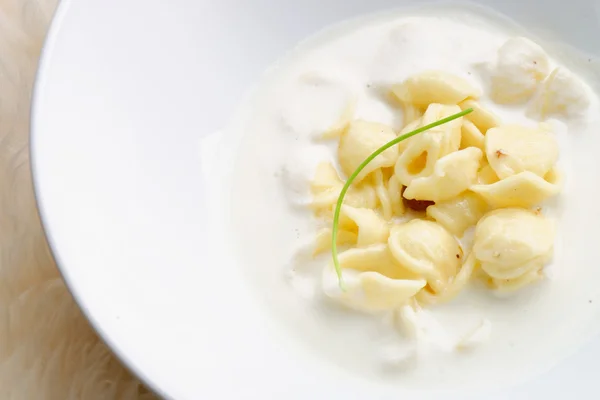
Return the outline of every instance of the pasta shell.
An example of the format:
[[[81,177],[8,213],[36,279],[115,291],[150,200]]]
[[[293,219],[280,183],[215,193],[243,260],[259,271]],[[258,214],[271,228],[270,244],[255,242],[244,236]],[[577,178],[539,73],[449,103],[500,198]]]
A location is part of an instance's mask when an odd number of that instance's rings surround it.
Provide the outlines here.
[[[342,170],[346,176],[350,176],[359,166],[364,160],[379,148],[396,137],[394,130],[389,126],[382,124],[360,120],[355,120],[350,124],[348,128],[341,136],[338,148],[338,157]],[[383,167],[390,167],[394,165],[398,157],[398,148],[393,146],[379,155],[365,167],[361,173],[356,177],[355,182],[359,182],[372,172]]]
[[[528,210],[516,208],[507,208],[490,212],[480,220],[476,227],[473,251],[482,268],[491,278],[503,280],[516,279],[527,274],[532,271],[540,270],[543,266],[552,256],[554,237],[554,227],[551,221],[540,215]]]
[[[477,98],[481,96],[481,90],[463,78],[446,72],[438,71],[428,71],[410,77],[401,84],[392,87],[392,91],[402,103],[411,103],[420,108],[424,109],[430,104],[435,103],[455,105],[468,98]]]
[[[392,208],[393,214],[398,217],[405,213],[405,208],[404,203],[402,197],[402,187],[396,177],[392,175],[389,179],[387,187],[388,193]]]
[[[465,115],[465,119],[469,120],[485,135],[488,130],[501,125],[500,118],[490,111],[481,106],[479,102],[470,99],[460,103],[459,105],[462,110],[472,108],[473,110],[470,114]]]
[[[464,149],[470,147],[476,147],[480,149],[480,150],[484,150],[484,145],[485,137],[477,127],[469,120],[465,119],[462,124],[461,132],[461,136],[460,149]]]
[[[340,214],[339,227],[343,230],[357,234],[357,239],[356,243],[358,247],[364,247],[378,243],[385,243],[389,235],[389,229],[385,220],[371,209],[365,208],[357,208],[346,205],[342,205]]]
[[[394,214],[394,210],[388,189],[385,180],[384,175],[381,169],[373,172],[374,188],[381,206],[382,213],[385,220],[390,220]]]
[[[536,128],[531,128],[515,125],[508,125],[489,130],[485,137],[485,150],[488,162],[500,179],[506,178],[524,171],[530,171],[541,177],[545,176],[558,159],[558,145],[556,139],[548,133]]]
[[[404,193],[404,197],[408,199],[439,201],[449,200],[463,192],[476,182],[479,165],[482,156],[482,152],[477,148],[471,147],[448,155],[439,160],[436,164],[433,174],[430,176],[414,179],[407,187]]]
[[[451,278],[455,276],[461,262],[462,252],[456,239],[445,229],[440,225],[434,222],[420,219],[416,219],[392,227],[388,242],[391,253],[396,261],[405,268],[420,276],[425,277],[429,285],[434,292],[442,291]]]
[[[487,162],[487,159],[482,160],[482,165],[479,170],[477,176],[477,183],[483,185],[488,185],[499,181],[499,178],[491,167]]]
[[[339,260],[342,271],[345,287],[344,291],[340,290],[336,273],[331,263],[324,269],[322,277],[323,290],[326,295],[335,301],[353,309],[365,312],[378,312],[396,309],[407,303],[412,297],[426,285],[426,281],[417,277],[414,273],[405,269],[394,260],[387,245],[381,244],[359,249],[352,249],[345,251],[339,255]]]
[[[474,226],[487,211],[488,207],[486,203],[482,198],[472,192],[467,192],[459,196],[443,202],[439,202],[427,208],[427,215],[443,226],[449,231],[457,236],[462,236],[465,230],[471,226]]]
[[[520,207],[527,208],[534,206],[549,198],[558,194],[560,190],[560,186],[559,175],[555,170],[551,170],[544,179],[533,173],[528,171],[517,174],[497,182],[485,185],[478,184],[470,187],[470,190],[478,194],[484,198],[492,208]]]
[[[400,143],[400,155],[395,165],[395,173],[400,183],[406,186],[414,179],[431,175],[434,169],[435,163],[444,156],[458,150],[461,138],[461,128],[462,118],[460,118],[410,138]],[[456,106],[447,106],[439,104],[431,104],[419,122],[419,126],[423,126],[460,111],[460,108]],[[410,130],[414,130],[417,127],[412,125]]]
[[[315,256],[324,252],[331,250],[332,246],[332,230],[328,228],[320,230],[316,235],[314,247],[312,255]],[[337,246],[356,244],[358,236],[356,232],[347,231],[339,228],[337,236]]]
[[[426,285],[426,281],[422,280],[392,279],[375,272],[364,272],[344,275],[345,291],[339,289],[337,283],[337,277],[332,269],[328,268],[324,271],[323,283],[324,293],[330,298],[339,303],[349,308],[366,313],[373,313],[394,310],[399,308],[406,304],[417,293]]]
[[[516,291],[534,283],[542,279],[544,275],[543,274],[542,270],[532,270],[517,278],[513,279],[498,279],[490,278],[488,283],[490,287],[498,293],[508,293]]]
[[[322,163],[317,166],[315,176],[311,183],[311,190],[313,197],[309,206],[312,208],[316,215],[322,217],[331,216],[333,207],[336,204],[343,186],[343,183],[334,167],[329,163]],[[350,187],[344,199],[344,203],[350,206],[362,208],[369,208],[373,209],[377,208],[378,202],[377,195],[374,188],[367,183],[353,185]]]
[[[478,263],[473,253],[471,252],[456,275],[443,290],[437,293],[433,293],[427,289],[421,291],[415,296],[418,302],[423,305],[429,305],[445,303],[451,300],[459,294],[469,282]]]

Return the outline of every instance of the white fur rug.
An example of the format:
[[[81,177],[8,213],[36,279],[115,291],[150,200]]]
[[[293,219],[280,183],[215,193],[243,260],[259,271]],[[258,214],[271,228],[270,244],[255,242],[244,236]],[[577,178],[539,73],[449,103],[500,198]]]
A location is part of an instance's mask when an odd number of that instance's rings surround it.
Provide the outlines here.
[[[0,400],[38,400],[155,399],[146,389],[122,367],[89,326],[63,284],[47,246],[36,211],[30,176],[28,144],[30,97],[38,59],[48,25],[58,0],[0,0]]]

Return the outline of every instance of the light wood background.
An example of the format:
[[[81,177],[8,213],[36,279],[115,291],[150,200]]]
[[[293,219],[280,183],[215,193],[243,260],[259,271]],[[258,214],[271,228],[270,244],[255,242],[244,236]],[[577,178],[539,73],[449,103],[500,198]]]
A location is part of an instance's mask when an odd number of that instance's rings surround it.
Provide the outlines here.
[[[34,77],[45,33],[58,0],[0,0],[0,400],[38,400],[155,399],[144,387],[122,367],[89,326],[63,284],[47,246],[37,213],[31,183],[28,147],[30,100]]]

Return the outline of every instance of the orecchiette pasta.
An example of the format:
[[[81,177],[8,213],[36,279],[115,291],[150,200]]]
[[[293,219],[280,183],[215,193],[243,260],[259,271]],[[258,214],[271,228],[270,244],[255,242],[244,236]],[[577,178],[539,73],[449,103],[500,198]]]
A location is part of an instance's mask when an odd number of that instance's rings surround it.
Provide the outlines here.
[[[401,184],[406,186],[411,183],[413,179],[430,176],[433,171],[436,162],[444,156],[458,150],[460,143],[462,117],[439,127],[430,130],[408,139],[404,143],[400,148],[401,153],[395,165],[395,173],[397,178]],[[439,104],[431,104],[421,119],[419,125],[423,126],[437,120],[448,116],[460,111],[460,108],[456,106],[447,106]]]
[[[438,304],[450,301],[466,286],[474,271],[477,265],[477,261],[473,253],[471,252],[454,278],[450,280],[448,285],[441,291],[437,293],[433,293],[429,288],[425,288],[416,295],[416,298],[419,303],[425,305]]]
[[[524,171],[530,171],[541,177],[545,176],[558,160],[558,145],[555,138],[548,133],[536,128],[531,128],[515,125],[507,125],[501,127],[490,129],[485,136],[485,150],[488,162],[500,179],[506,178]]]
[[[360,120],[356,120],[351,123],[341,136],[338,149],[338,157],[342,170],[347,176],[351,175],[362,162],[377,149],[386,143],[394,139],[396,135],[392,128],[386,125],[378,123]],[[398,155],[398,148],[394,146],[385,151],[377,157],[370,163],[366,167],[357,177],[355,182],[359,182],[372,172],[380,168],[393,166],[396,162]]]
[[[476,147],[484,151],[484,145],[485,137],[477,127],[470,120],[464,119],[461,130],[461,138],[460,149],[464,149],[468,147]]]
[[[388,242],[391,253],[398,263],[418,276],[425,277],[429,287],[433,293],[438,293],[443,291],[449,282],[455,275],[461,263],[462,251],[456,239],[445,229],[440,225],[434,222],[420,219],[416,219],[392,227]]]
[[[389,197],[392,207],[393,214],[398,217],[404,214],[405,210],[404,203],[402,199],[402,187],[399,182],[395,176],[391,176],[388,181],[387,189]]]
[[[442,134],[442,145],[445,152],[450,152],[458,150],[461,140],[461,125],[464,119],[465,118],[460,118],[445,124],[428,130],[427,133],[432,134]],[[448,116],[456,113],[460,111],[460,107],[453,105],[447,105],[435,103],[429,104],[429,106],[424,114],[423,114],[421,122],[422,126],[428,125]]]
[[[352,249],[345,251],[339,255],[339,260],[343,273],[345,285],[345,292],[339,289],[336,273],[331,264],[324,269],[322,281],[324,291],[327,296],[348,307],[366,312],[377,312],[396,309],[405,304],[420,290],[426,285],[426,281],[417,277],[414,273],[405,269],[394,260],[386,244],[382,244],[360,249]]]
[[[475,193],[466,192],[459,196],[443,202],[439,202],[427,208],[427,215],[443,226],[449,231],[455,235],[462,236],[465,230],[471,226],[475,225],[486,212],[488,207],[485,201]]]
[[[413,179],[404,192],[404,197],[408,199],[442,201],[450,199],[460,194],[466,190],[476,182],[479,165],[482,155],[482,151],[475,147],[471,147],[450,154],[440,159],[435,165],[434,171],[430,176]]]
[[[509,280],[521,278],[533,271],[539,271],[552,256],[554,236],[554,228],[552,223],[543,216],[529,210],[514,208],[508,208],[493,211],[489,213],[480,220],[476,227],[473,251],[483,270],[492,278],[498,280]]]
[[[311,183],[311,190],[313,197],[310,207],[314,210],[317,215],[322,216],[331,215],[331,211],[337,200],[343,186],[343,183],[334,167],[329,163],[320,163],[317,167],[314,179]],[[348,191],[345,198],[345,204],[356,207],[369,208],[376,209],[378,204],[378,199],[374,189],[370,185],[366,184],[353,185]]]
[[[339,227],[343,230],[357,234],[356,246],[363,247],[378,243],[385,243],[389,235],[389,229],[387,223],[374,210],[366,208],[357,208],[346,205],[343,205],[340,213]]]
[[[318,193],[322,191],[328,190],[337,185],[342,185],[342,182],[336,170],[331,163],[326,162],[322,162],[317,166],[313,180],[311,182],[311,189],[313,193]]]
[[[462,102],[459,105],[462,110],[472,108],[474,111],[464,117],[469,120],[484,134],[490,129],[499,126],[501,123],[499,117],[490,111],[481,106],[479,102],[470,99]]]
[[[393,87],[392,91],[402,103],[409,103],[423,109],[433,103],[455,105],[468,98],[478,98],[481,94],[481,90],[462,78],[445,72],[437,71],[429,71],[410,77],[401,84]]]
[[[489,278],[488,284],[491,288],[497,292],[502,293],[507,293],[516,291],[522,288],[542,279],[543,275],[542,268],[538,269],[532,270],[517,278],[513,279],[501,279]]]
[[[491,95],[492,99],[498,103],[505,104],[518,103],[528,100],[534,93],[539,85],[546,77],[550,71],[550,62],[548,56],[540,46],[528,39],[521,37],[516,37],[508,40],[499,48],[497,62],[493,71],[492,78],[492,88]]]
[[[316,236],[312,255],[315,256],[331,249],[332,235],[332,230],[328,228],[324,228],[319,231]],[[347,231],[339,228],[337,236],[337,246],[356,244],[358,236],[356,232]]]
[[[481,89],[464,79],[444,72],[428,71],[411,77],[393,87],[389,100],[398,100],[404,114],[404,128],[397,134],[402,135],[469,108],[474,110],[469,114],[416,135],[386,150],[367,165],[351,185],[342,203],[337,229],[337,245],[342,251],[338,257],[345,288],[341,291],[333,262],[327,264],[322,273],[322,289],[327,296],[348,307],[370,313],[389,311],[414,313],[420,305],[438,304],[451,300],[473,279],[483,279],[497,292],[512,292],[543,277],[543,268],[552,258],[554,234],[552,223],[538,212],[526,210],[559,193],[561,186],[561,177],[555,165],[558,159],[558,144],[550,129],[541,125],[537,128],[501,124],[499,117],[479,103]],[[506,104],[526,101],[540,88],[536,102],[540,114],[572,113],[571,104],[590,101],[575,99],[587,89],[578,80],[570,90],[563,90],[575,79],[565,70],[555,70],[549,77],[549,58],[537,45],[524,38],[516,38],[507,41],[498,51],[498,58],[492,70],[492,97],[498,102]],[[350,102],[337,123],[322,136],[329,139],[339,138],[337,155],[342,175],[348,177],[377,149],[398,136],[391,127],[379,123],[353,119],[355,102]],[[332,163],[321,163],[310,186],[313,197],[310,205],[315,216],[330,224],[344,181]],[[331,249],[332,229],[328,227],[319,231],[314,242],[313,256]],[[458,238],[466,245],[466,258]],[[403,217],[400,223],[395,217]]]
[[[379,200],[384,218],[387,220],[391,219],[394,213],[392,202],[385,180],[383,171],[380,169],[373,172],[373,181],[374,179],[375,190]]]
[[[480,168],[478,172],[477,180],[477,184],[484,185],[488,185],[499,181],[498,177],[487,161],[488,160],[484,157],[485,158],[482,162]]]
[[[470,190],[478,194],[484,198],[492,208],[513,207],[522,207],[527,208],[536,205],[549,198],[558,194],[561,186],[560,180],[560,176],[554,168],[543,178],[533,173],[528,171],[517,174],[491,184],[479,184],[471,186]]]
[[[411,104],[407,104],[403,106],[404,117],[404,121],[405,125],[407,125],[417,120],[422,117],[422,113],[420,109],[415,106]]]
[[[406,134],[422,126],[422,116],[406,124],[402,130],[400,132],[399,136]],[[402,151],[406,148],[408,143],[410,143],[410,139],[398,143],[399,152],[402,153]]]

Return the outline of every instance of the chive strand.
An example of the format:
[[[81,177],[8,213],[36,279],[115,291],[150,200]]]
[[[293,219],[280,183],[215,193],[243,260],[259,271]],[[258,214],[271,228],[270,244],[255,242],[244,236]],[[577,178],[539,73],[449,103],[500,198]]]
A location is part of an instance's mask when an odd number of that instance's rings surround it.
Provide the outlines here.
[[[391,147],[411,137],[428,130],[444,124],[459,118],[472,112],[473,108],[469,108],[460,112],[444,118],[437,121],[414,130],[403,135],[399,136],[382,146],[365,159],[349,177],[343,187],[337,201],[333,219],[332,236],[332,256],[335,269],[341,290],[345,291],[345,286],[343,280],[341,268],[339,264],[337,246],[338,227],[341,209],[344,198],[352,183],[365,167],[379,155]]]

